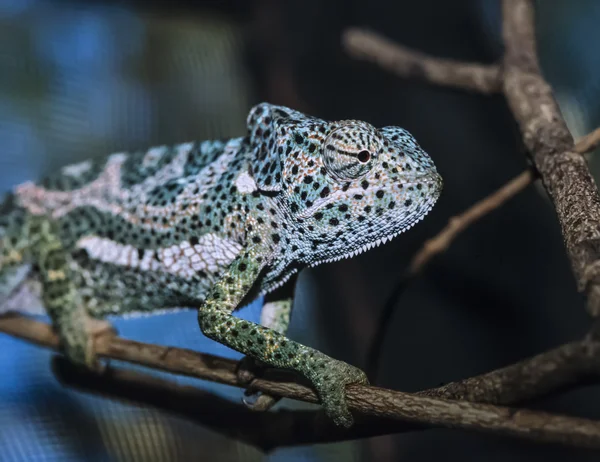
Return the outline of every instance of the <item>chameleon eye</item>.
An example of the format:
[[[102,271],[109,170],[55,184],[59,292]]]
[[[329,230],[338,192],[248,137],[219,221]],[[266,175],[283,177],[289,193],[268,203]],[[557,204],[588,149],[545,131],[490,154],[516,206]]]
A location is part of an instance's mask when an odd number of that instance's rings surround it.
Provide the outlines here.
[[[367,150],[363,150],[359,152],[357,157],[360,163],[365,163],[369,161],[371,157],[370,153]]]
[[[345,127],[332,132],[325,141],[322,153],[324,166],[333,177],[341,181],[355,180],[363,176],[371,169],[372,165],[371,161],[373,157],[370,150],[364,149],[364,144],[356,135],[356,128],[349,127]],[[357,146],[357,144],[362,144],[362,146]]]

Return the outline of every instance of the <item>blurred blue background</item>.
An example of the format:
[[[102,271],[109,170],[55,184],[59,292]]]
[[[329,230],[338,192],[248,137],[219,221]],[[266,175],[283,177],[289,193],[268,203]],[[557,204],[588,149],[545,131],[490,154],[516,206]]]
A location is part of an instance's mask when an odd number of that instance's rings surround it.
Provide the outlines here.
[[[302,273],[290,336],[362,367],[379,312],[410,256],[453,215],[499,186],[527,165],[515,128],[500,97],[485,98],[400,80],[372,65],[351,61],[340,48],[340,34],[346,26],[367,26],[405,44],[439,56],[492,62],[502,54],[498,3],[484,0],[398,2],[347,0],[122,2],[102,1],[0,0],[0,193],[25,180],[37,179],[55,167],[119,150],[138,149],[158,144],[243,135],[247,109],[262,100],[283,104],[326,118],[361,118],[379,125],[402,125],[414,133],[439,166],[446,183],[444,197],[432,215],[408,235],[357,258]],[[541,188],[532,188],[463,235],[401,299],[386,342],[379,385],[411,391],[490,370],[584,334],[588,321],[571,277],[554,214]],[[255,449],[155,409],[90,396],[61,387],[49,371],[50,352],[0,334],[0,461],[330,460],[430,460],[452,454],[463,460],[592,460],[593,453],[543,447],[458,431],[436,430],[340,444],[281,450],[265,457]],[[554,87],[564,115],[575,137],[584,134],[600,124],[600,55],[596,52],[600,37],[600,3],[593,0],[575,0],[568,2],[539,2],[538,16],[540,52],[544,71]],[[189,348],[231,357],[237,354],[201,336],[193,310],[137,319],[113,320],[121,335],[141,341]],[[591,387],[541,403],[549,409],[600,418],[599,392]],[[234,400],[241,400],[242,390],[179,377],[170,379],[203,387]],[[240,315],[258,321],[259,300]]]

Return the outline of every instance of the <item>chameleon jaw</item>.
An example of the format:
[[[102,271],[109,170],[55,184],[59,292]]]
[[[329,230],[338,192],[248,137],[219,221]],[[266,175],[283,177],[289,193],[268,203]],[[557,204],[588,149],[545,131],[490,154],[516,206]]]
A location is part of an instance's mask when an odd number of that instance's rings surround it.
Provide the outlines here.
[[[381,237],[364,245],[358,247],[350,251],[327,258],[310,262],[308,266],[313,267],[321,264],[334,262],[354,257],[378,246],[384,244],[410,229],[422,220],[423,220],[432,209],[435,204],[437,198],[428,203],[424,212],[419,216],[397,231]]]

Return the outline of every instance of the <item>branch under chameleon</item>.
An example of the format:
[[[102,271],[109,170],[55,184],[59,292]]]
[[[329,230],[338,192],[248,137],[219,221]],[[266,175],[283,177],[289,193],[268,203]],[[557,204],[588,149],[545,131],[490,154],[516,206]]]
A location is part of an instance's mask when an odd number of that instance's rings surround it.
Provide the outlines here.
[[[289,411],[273,415],[243,410],[223,400],[222,406],[231,407],[231,412],[245,416],[238,429],[229,419],[226,431],[221,423],[198,416],[198,421],[267,450],[283,446],[332,442],[420,429],[424,426],[438,426],[496,433],[541,442],[552,442],[584,447],[600,448],[600,422],[521,409],[517,410],[483,403],[515,403],[563,389],[584,378],[598,380],[600,343],[589,340],[568,344],[515,364],[486,374],[415,394],[362,385],[347,386],[349,408],[358,412],[356,424],[350,429],[343,429],[334,425],[319,412]],[[190,418],[208,400],[207,392],[191,387],[182,387],[170,382],[143,374],[109,367],[101,373],[82,370],[71,370],[64,364],[57,375],[64,381],[85,388],[159,406]],[[93,347],[101,357],[125,361],[165,371],[234,386],[241,386],[236,373],[237,361],[189,350],[141,343],[106,334],[97,338]],[[18,315],[0,316],[0,331],[55,350],[59,348],[59,340],[49,325]],[[294,381],[292,376],[276,371],[265,371],[265,377],[253,379],[252,388],[273,395],[316,403],[318,398],[309,387]],[[259,426],[259,422],[276,422],[277,426]],[[188,404],[189,412],[181,404],[182,398]],[[142,398],[148,390],[152,391],[148,399]],[[269,372],[275,372],[276,380],[269,377]],[[197,406],[193,404],[195,397],[201,402]],[[167,402],[157,397],[169,396]],[[273,434],[267,436],[256,428]]]

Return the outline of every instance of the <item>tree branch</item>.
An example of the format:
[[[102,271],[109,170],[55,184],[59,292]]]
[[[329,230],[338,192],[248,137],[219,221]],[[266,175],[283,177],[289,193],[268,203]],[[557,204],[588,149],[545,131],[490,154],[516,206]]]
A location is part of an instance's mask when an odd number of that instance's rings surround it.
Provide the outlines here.
[[[533,2],[529,0],[503,0],[503,31],[505,45],[503,89],[510,107],[521,130],[524,142],[529,151],[556,210],[567,250],[579,289],[588,295],[588,310],[595,317],[600,315],[600,195],[583,156],[575,151],[572,138],[552,93],[552,89],[542,76],[537,57],[534,24]]]
[[[287,441],[290,445],[342,440],[411,429],[405,423],[482,431],[539,441],[600,448],[600,422],[527,410],[518,410],[485,404],[444,399],[438,396],[461,397],[461,386],[465,389],[476,383],[481,390],[492,384],[490,398],[497,394],[497,384],[510,377],[518,377],[524,385],[513,393],[513,397],[536,395],[531,389],[542,383],[541,392],[547,392],[555,386],[569,383],[575,375],[596,372],[595,353],[600,347],[590,340],[585,346],[564,347],[562,355],[551,352],[513,366],[502,373],[498,371],[473,379],[465,386],[460,383],[449,385],[437,391],[431,390],[422,395],[404,393],[375,387],[354,385],[346,388],[350,409],[361,414],[353,428],[346,430],[335,427],[329,420],[315,413],[303,413],[296,421],[296,416],[277,419],[291,419],[285,426],[279,421],[280,431],[271,439],[263,434],[251,436],[259,447],[270,448],[281,445]],[[95,350],[100,357],[122,360],[161,370],[190,376],[239,387],[235,361],[183,349],[158,346],[127,340],[106,334],[96,339]],[[59,341],[49,325],[17,315],[0,317],[0,331],[55,350]],[[311,389],[288,378],[286,382],[270,379],[267,371],[266,378],[256,378],[251,385],[253,389],[269,394],[316,403],[318,398]],[[142,376],[109,367],[101,380],[97,375],[92,381],[101,384],[111,380],[133,383],[136,390],[146,379]],[[574,355],[580,361],[576,371],[562,377],[554,376],[557,367],[538,368],[536,363],[552,364],[552,358],[566,358],[574,365]],[[263,417],[248,422],[249,417],[244,413],[243,421],[234,432],[242,432]],[[164,391],[179,393],[181,389],[165,381],[158,387]],[[203,423],[212,422],[216,427],[223,426],[222,420],[206,418]],[[152,378],[149,387],[155,390],[159,382]],[[273,426],[262,426],[263,430],[271,433]],[[185,388],[185,393],[197,393],[190,388]],[[206,402],[206,392],[198,391],[205,398],[200,401]],[[181,402],[175,410],[181,413]],[[284,428],[291,432],[285,437]],[[169,406],[162,400],[162,407]],[[80,372],[89,376],[92,372]],[[476,396],[486,396],[481,392]]]
[[[484,94],[492,94],[502,92],[501,70],[498,65],[486,65],[433,57],[392,42],[376,33],[360,29],[350,28],[342,35],[342,42],[349,54],[356,58],[374,62],[404,78],[416,78],[436,84]]]

